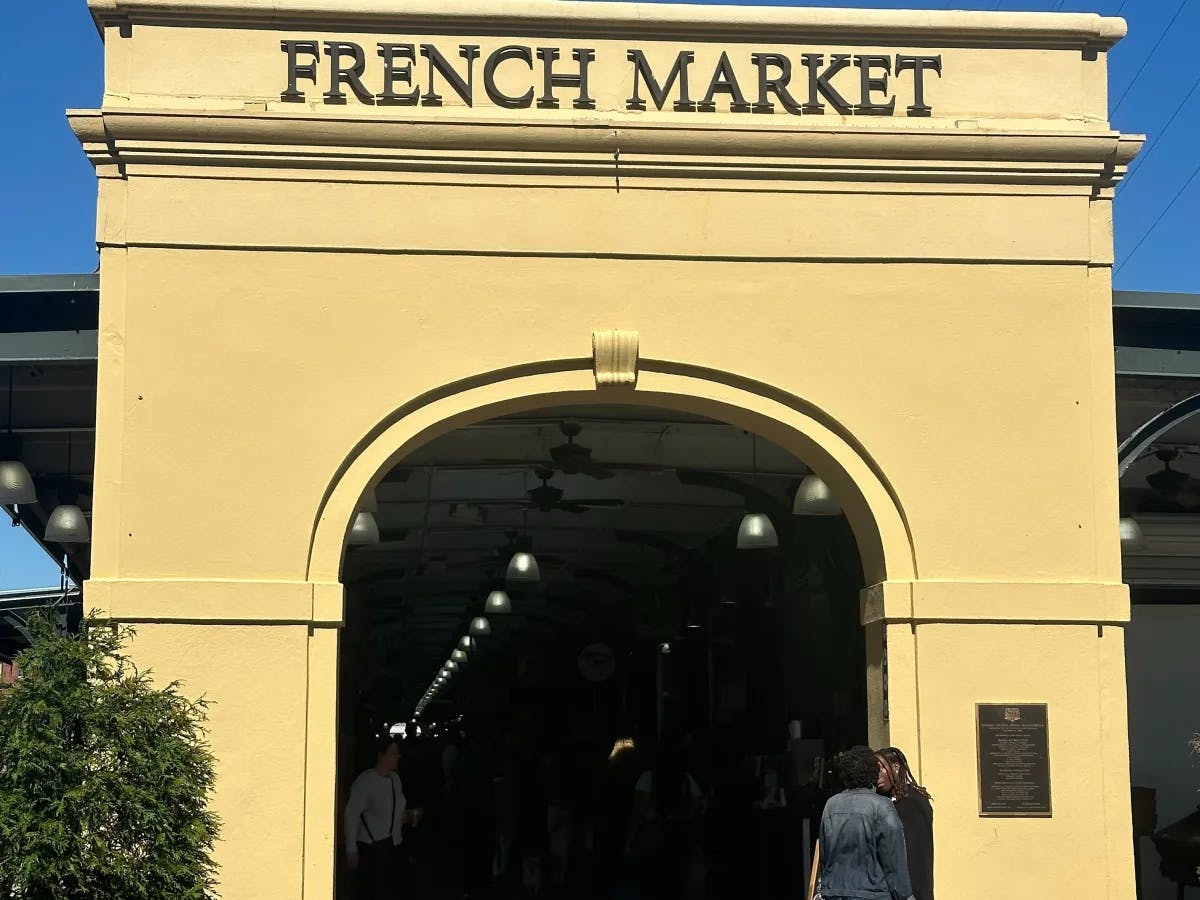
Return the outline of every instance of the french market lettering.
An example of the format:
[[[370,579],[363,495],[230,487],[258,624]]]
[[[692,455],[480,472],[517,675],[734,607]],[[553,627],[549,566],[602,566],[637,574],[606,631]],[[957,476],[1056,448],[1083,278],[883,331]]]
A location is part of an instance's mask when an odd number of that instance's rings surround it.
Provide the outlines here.
[[[283,102],[307,102],[301,81],[328,85],[322,95],[325,105],[346,105],[351,95],[361,104],[442,107],[446,92],[452,92],[469,108],[480,100],[477,73],[488,103],[506,109],[558,109],[568,94],[574,109],[594,109],[596,104],[589,93],[589,67],[596,59],[596,49],[503,45],[483,57],[478,44],[460,44],[452,54],[431,43],[379,42],[374,50],[380,61],[368,67],[369,54],[362,44],[344,40],[286,39],[280,42],[287,61],[287,86],[280,96]],[[842,115],[895,116],[898,95],[904,93],[907,116],[926,117],[933,114],[926,97],[926,74],[942,75],[941,55],[892,55],[809,52],[799,53],[797,65],[785,52],[752,51],[732,57],[724,50],[710,73],[695,69],[695,51],[679,50],[670,66],[653,67],[643,50],[633,48],[626,51],[633,88],[624,103],[627,110],[644,111],[651,102],[659,111],[668,106],[676,112],[717,112],[719,103],[732,113],[774,113],[777,107],[792,115],[821,115],[829,108]],[[514,92],[513,77],[519,77],[523,91]],[[502,67],[507,86],[499,83]]]

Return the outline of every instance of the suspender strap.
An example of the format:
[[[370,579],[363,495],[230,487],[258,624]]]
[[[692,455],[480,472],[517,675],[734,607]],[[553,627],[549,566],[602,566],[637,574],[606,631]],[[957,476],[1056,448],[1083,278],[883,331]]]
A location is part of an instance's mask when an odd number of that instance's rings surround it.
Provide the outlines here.
[[[395,780],[389,773],[388,778],[391,789],[392,800],[391,823],[389,831],[385,837],[394,837],[395,832],[397,800],[396,791]],[[365,809],[360,815],[360,820],[363,827],[366,831],[371,842],[375,844],[376,840],[365,818]]]
[[[396,793],[395,779],[389,775],[389,782],[391,786],[392,794],[392,801],[391,824],[389,832],[389,837],[394,837],[395,833],[397,800]]]

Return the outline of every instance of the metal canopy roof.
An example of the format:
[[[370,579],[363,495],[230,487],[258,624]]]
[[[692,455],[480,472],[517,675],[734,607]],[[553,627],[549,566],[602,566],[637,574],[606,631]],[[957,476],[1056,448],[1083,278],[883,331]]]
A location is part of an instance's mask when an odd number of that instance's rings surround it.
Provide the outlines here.
[[[1193,379],[1200,377],[1200,295],[1138,292],[1113,292],[1113,314],[1116,370],[1121,376]]]
[[[94,459],[99,282],[98,274],[84,275],[0,276],[0,363],[8,370],[0,374],[0,428],[9,428],[23,439],[22,457],[38,485],[38,503],[20,509],[20,522],[57,562],[68,556],[70,574],[77,583],[88,576],[91,549],[86,545],[46,545],[42,538],[46,519],[57,502],[57,489],[68,475],[81,482],[85,510],[89,501]]]

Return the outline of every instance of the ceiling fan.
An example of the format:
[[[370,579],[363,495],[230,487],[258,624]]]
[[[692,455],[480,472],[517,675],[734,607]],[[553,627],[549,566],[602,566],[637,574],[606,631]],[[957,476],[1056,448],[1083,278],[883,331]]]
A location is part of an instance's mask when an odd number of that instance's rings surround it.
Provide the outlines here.
[[[1137,511],[1171,513],[1200,511],[1200,482],[1188,474],[1172,467],[1172,463],[1179,458],[1179,450],[1172,448],[1160,448],[1154,454],[1164,467],[1151,473],[1145,479],[1149,489],[1135,489],[1124,492]]]
[[[549,479],[555,474],[552,469],[540,467],[535,473],[542,483],[528,492],[529,496],[528,507],[543,512],[551,512],[556,510],[574,513],[582,513],[595,508],[623,508],[624,500],[613,498],[583,499],[565,500],[563,490],[549,484]],[[611,472],[605,477],[611,477]]]
[[[536,475],[541,481],[540,485],[528,491],[528,499],[523,501],[485,501],[485,505],[525,509],[546,513],[557,511],[573,513],[583,513],[595,508],[623,508],[624,501],[616,498],[566,499],[562,489],[548,483],[555,474],[555,470],[547,466],[541,466],[536,469]]]
[[[614,473],[593,461],[591,449],[575,442],[582,430],[577,422],[565,421],[560,424],[559,429],[567,441],[550,449],[551,457],[559,469],[565,474],[582,474],[601,480],[614,477]]]
[[[565,443],[554,446],[549,451],[551,459],[541,465],[544,468],[570,475],[580,474],[600,480],[613,478],[616,473],[592,460],[592,449],[575,441],[583,429],[577,422],[564,421],[559,424],[559,430],[566,439]],[[485,461],[494,465],[508,465],[528,464],[528,461],[494,459]]]

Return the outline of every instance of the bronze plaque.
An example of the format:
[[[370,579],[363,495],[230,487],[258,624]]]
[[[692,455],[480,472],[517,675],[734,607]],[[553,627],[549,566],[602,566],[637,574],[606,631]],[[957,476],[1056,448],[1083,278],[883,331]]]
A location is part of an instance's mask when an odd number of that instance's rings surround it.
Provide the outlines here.
[[[977,740],[980,804],[980,816],[985,817],[1048,817],[1052,816],[1048,738],[1048,717],[1046,704],[1013,703],[1009,704],[977,704]]]

